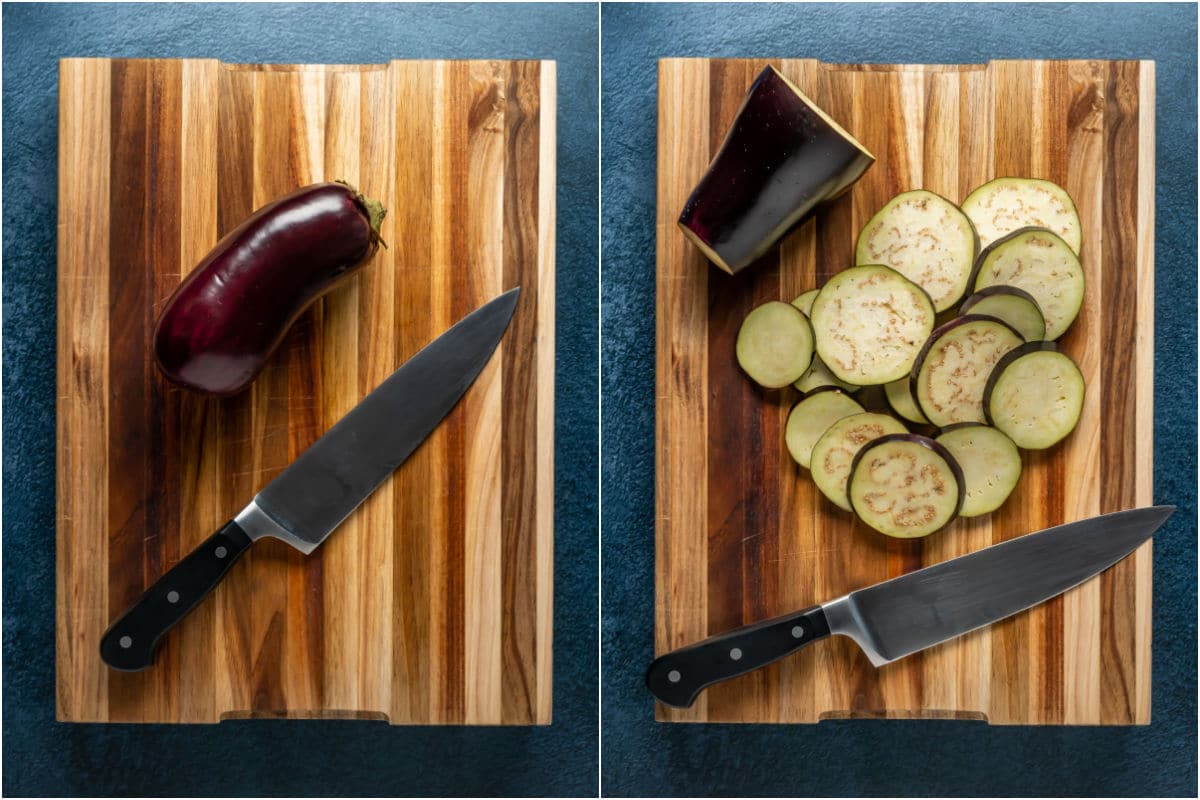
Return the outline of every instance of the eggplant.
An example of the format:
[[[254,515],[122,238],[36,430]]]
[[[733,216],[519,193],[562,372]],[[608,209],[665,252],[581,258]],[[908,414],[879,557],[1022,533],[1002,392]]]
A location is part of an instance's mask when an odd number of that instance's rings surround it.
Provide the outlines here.
[[[863,412],[863,407],[841,390],[831,386],[817,389],[807,395],[794,406],[790,412],[785,426],[785,443],[790,455],[796,463],[805,468],[809,467],[814,445],[831,425],[844,417]]]
[[[992,285],[981,289],[964,300],[958,310],[959,315],[974,314],[981,314],[995,317],[1007,323],[1019,332],[1026,341],[1044,341],[1046,332],[1045,316],[1035,298],[1027,292],[1014,286],[1000,285]]]
[[[945,526],[959,514],[965,498],[963,470],[948,449],[932,439],[915,434],[893,434],[877,438],[858,451],[851,467],[847,490],[848,499],[856,515],[876,531],[895,538],[918,538],[930,535]]]
[[[771,249],[784,234],[823,202],[833,199],[849,188],[875,160],[874,156],[773,67],[767,66],[753,82],[716,156],[688,199],[677,222],[687,237],[718,267],[735,275]]]
[[[908,430],[903,423],[889,415],[863,411],[843,417],[829,426],[811,448],[809,468],[814,482],[827,499],[846,511],[853,511],[847,492],[847,483],[856,456],[861,449],[876,439],[891,434],[907,434]]]
[[[380,203],[369,200],[345,183],[323,183],[303,187],[262,207],[222,239],[190,273],[167,301],[154,330],[154,358],[163,375],[177,386],[222,397],[238,393],[250,385],[282,341],[290,326],[314,301],[366,263],[382,243],[380,227],[386,211]]]
[[[935,440],[949,451],[961,468],[965,482],[965,497],[959,513],[961,517],[976,517],[992,512],[1000,507],[1015,488],[1023,471],[1019,450],[1009,437],[998,429],[979,423],[967,422],[946,426]]]
[[[745,373],[763,388],[779,389],[800,379],[810,367],[814,352],[812,329],[806,316],[792,305],[779,301],[770,301],[755,308],[747,316],[740,327],[735,347],[737,361]]]
[[[1056,340],[1067,330],[1079,314],[1085,294],[1085,274],[1079,258],[1066,241],[1050,230],[1034,227],[1019,229],[995,241],[980,254],[972,280],[975,293],[995,285],[1015,286],[1031,296],[1044,314],[1045,340]]]
[[[1082,414],[1085,395],[1085,381],[1076,363],[1051,342],[1030,342],[1005,354],[994,367],[985,387],[983,402],[987,422],[1006,434],[1018,447],[1027,450],[1048,448],[1060,441],[1074,430]]]
[[[1017,230],[1027,227],[1047,228],[1066,241],[1077,256],[1081,250],[1081,226],[1076,206],[1064,188],[1048,180],[1001,176],[971,191],[960,207],[970,219],[979,236],[983,248]]]

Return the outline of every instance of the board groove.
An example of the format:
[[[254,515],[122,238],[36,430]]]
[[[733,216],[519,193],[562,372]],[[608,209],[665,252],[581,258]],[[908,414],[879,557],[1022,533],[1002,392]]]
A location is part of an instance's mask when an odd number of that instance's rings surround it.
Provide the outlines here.
[[[57,715],[63,721],[215,722],[234,718],[364,718],[403,724],[546,724],[550,723],[554,316],[555,66],[539,61],[399,61],[376,65],[230,65],[211,60],[67,59],[60,62],[57,617]],[[517,284],[523,291],[512,326],[477,382],[429,440],[311,558],[271,539],[256,544],[216,591],[166,639],[154,669],[134,674],[111,672],[98,658],[99,637],[113,619],[406,359],[475,307]],[[251,211],[303,184],[344,179],[390,208],[381,233],[390,246],[301,317],[250,390],[229,399],[206,398],[175,388],[159,375],[150,356],[150,333],[163,304],[190,268]]]
[[[1152,502],[1154,62],[1145,61],[999,61],[975,65],[824,64],[811,59],[665,59],[659,62],[657,275],[656,652],[661,653],[726,629],[821,602],[863,586],[1051,525]],[[960,202],[972,188],[1000,175],[1043,177],[1065,185],[1079,206],[1084,234],[1082,258],[1088,286],[1081,317],[1060,343],[1079,362],[1089,388],[1080,425],[1066,443],[1046,453],[1024,453],[1025,472],[1010,502],[987,518],[963,521],[925,540],[903,541],[881,537],[826,502],[784,452],[780,430],[797,393],[759,391],[739,372],[733,355],[736,330],[747,310],[768,299],[789,300],[852,263],[855,234],[890,196],[921,187]],[[1113,569],[1054,600],[990,627],[876,670],[849,640],[826,640],[766,669],[708,689],[690,710],[657,707],[657,718],[670,721],[805,722],[850,717],[985,719],[994,724],[1146,724],[1150,717],[1150,544]],[[732,279],[714,270],[682,236],[674,220],[719,146],[754,76],[769,63],[779,69],[879,157],[849,194],[826,206],[745,274]]]

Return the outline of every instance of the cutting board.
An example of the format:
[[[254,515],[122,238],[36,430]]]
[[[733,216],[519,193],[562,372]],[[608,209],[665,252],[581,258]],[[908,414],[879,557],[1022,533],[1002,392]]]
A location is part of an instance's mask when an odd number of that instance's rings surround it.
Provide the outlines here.
[[[555,67],[553,62],[413,61],[344,66],[233,65],[211,60],[68,59],[60,62],[57,503],[57,714],[65,721],[211,722],[245,717],[342,717],[380,719],[396,724],[546,724],[551,716],[551,626],[555,173]],[[408,461],[310,558],[272,539],[257,543],[215,592],[169,636],[152,670],[124,675],[101,664],[97,647],[102,631],[161,574],[245,505],[255,493],[407,358],[476,306],[520,284],[520,304],[499,350],[460,404]],[[165,299],[217,240],[254,210],[299,185],[343,178],[390,208],[381,233],[388,244],[364,269],[303,315],[251,389],[230,399],[210,399],[171,387],[153,367],[149,334]]]
[[[657,283],[656,646],[658,654],[727,629],[818,603],[870,584],[1042,528],[1152,502],[1154,63],[1146,61],[1005,61],[959,66],[830,65],[811,60],[668,59],[659,63]],[[1087,289],[1082,315],[1060,342],[1082,367],[1088,390],[1080,425],[1066,442],[1050,451],[1024,453],[1025,471],[1012,497],[997,513],[974,521],[961,521],[928,539],[902,542],[876,534],[822,498],[805,472],[791,462],[783,445],[783,422],[798,393],[758,391],[739,371],[734,354],[735,333],[748,310],[766,300],[789,300],[852,263],[856,233],[887,199],[901,191],[923,187],[959,201],[974,187],[1003,175],[1041,177],[1063,184],[1079,206]],[[1151,547],[1148,543],[1111,570],[1056,599],[993,626],[878,669],[841,636],[814,645],[771,667],[709,689],[691,710],[658,709],[658,719],[677,721],[806,722],[845,717],[934,717],[984,720],[996,724],[1144,724],[1150,720]],[[675,226],[679,211],[717,149],[753,78],[769,63],[780,70],[879,158],[852,190],[789,235],[775,251],[737,278],[713,269]]]

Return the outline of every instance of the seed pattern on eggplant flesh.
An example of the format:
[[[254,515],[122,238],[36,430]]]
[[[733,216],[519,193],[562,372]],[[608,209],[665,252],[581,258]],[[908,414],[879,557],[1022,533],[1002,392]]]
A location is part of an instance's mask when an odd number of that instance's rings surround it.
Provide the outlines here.
[[[840,390],[827,389],[812,393],[797,403],[789,414],[785,429],[785,443],[792,458],[802,467],[809,468],[813,448],[818,440],[831,425],[844,417],[863,412],[862,406]]]
[[[965,497],[959,516],[974,517],[990,513],[1002,505],[1016,486],[1022,471],[1021,455],[1015,444],[999,429],[982,424],[968,423],[948,427],[935,440],[951,452],[962,470],[965,484]]]
[[[856,264],[884,264],[896,270],[924,289],[939,312],[953,306],[965,293],[978,250],[977,237],[969,219],[957,206],[935,193],[917,189],[896,196],[871,218],[860,234],[856,248]]]
[[[888,415],[866,412],[842,418],[831,425],[813,447],[810,462],[810,468],[814,482],[826,497],[837,506],[847,511],[852,511],[846,490],[847,484],[854,458],[863,447],[872,441],[888,434],[908,433],[902,422]]]
[[[1045,343],[1032,343],[1012,353],[997,365],[987,387],[985,399],[989,422],[1007,435],[1021,449],[1045,449],[1059,442],[1074,430],[1080,418],[1086,389],[1082,374],[1072,359]]]
[[[975,291],[998,285],[1014,286],[1030,294],[1042,310],[1046,325],[1045,339],[1051,341],[1060,337],[1076,319],[1082,304],[1085,286],[1084,272],[1077,256],[1063,240],[1052,232],[1031,227],[1015,232],[995,243],[981,254],[974,282]]]
[[[824,286],[814,302],[811,315],[817,351],[822,360],[839,379],[857,385],[883,384],[902,377],[910,371],[918,353],[933,327],[935,312],[927,294],[897,271],[883,265],[866,265],[849,268],[833,276]]]
[[[897,538],[920,538],[935,532],[955,518],[962,499],[961,473],[947,452],[925,437],[909,435],[889,435],[869,443],[856,458],[849,481],[848,494],[854,511],[862,521],[880,533]]]
[[[833,387],[853,393],[862,387],[841,380],[826,366],[819,356],[814,353],[811,364],[806,372],[793,384],[796,389],[803,393],[808,393],[824,387]],[[810,316],[812,304],[820,290],[814,289],[806,292],[794,299],[791,304],[800,310],[806,317]]]
[[[740,366],[752,380],[767,388],[782,388],[799,379],[810,366],[813,355],[813,338],[809,320],[792,305],[777,301],[771,301],[758,306],[749,313],[740,327],[736,343],[736,356]]]
[[[917,363],[915,381],[917,405],[932,424],[940,427],[961,422],[981,422],[985,420],[983,399],[988,379],[994,366],[1005,354],[1024,343],[1019,334],[998,319],[981,315],[967,315],[950,321],[935,331]]]
[[[973,190],[962,203],[962,208],[973,224],[984,248],[1016,230],[1031,226],[1049,229],[1064,239],[1075,253],[1079,254],[1081,243],[1081,230],[1079,218],[1074,203],[1063,188],[1049,181],[1036,179],[1004,177],[995,179]]]

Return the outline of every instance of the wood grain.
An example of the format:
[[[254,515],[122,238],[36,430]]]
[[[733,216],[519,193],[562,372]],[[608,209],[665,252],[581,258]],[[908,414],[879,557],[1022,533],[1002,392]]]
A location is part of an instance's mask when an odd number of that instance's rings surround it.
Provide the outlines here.
[[[248,717],[347,717],[385,719],[394,724],[549,724],[551,716],[553,464],[555,74],[553,62],[404,62],[358,66],[225,65],[213,60],[66,59],[60,63],[57,619],[57,714],[64,721],[210,722]],[[518,284],[523,292],[512,327],[477,382],[431,438],[309,558],[273,539],[257,543],[215,592],[167,638],[153,670],[116,674],[98,660],[99,637],[115,617],[411,355],[481,303]],[[163,304],[193,265],[254,209],[305,183],[344,179],[390,208],[381,233],[390,247],[301,316],[257,381],[243,394],[218,401],[179,390],[161,378],[151,360],[151,331]]]
[[[982,65],[828,65],[812,60],[665,59],[659,62],[657,283],[656,648],[659,653],[746,623],[820,602],[860,587],[1044,527],[1152,502],[1154,77],[1152,62],[1000,61]],[[820,497],[807,475],[784,456],[781,425],[797,393],[756,390],[736,369],[733,342],[742,316],[767,298],[789,300],[852,263],[856,231],[891,195],[922,187],[959,201],[974,187],[1000,174],[1043,177],[1064,185],[1078,204],[1083,227],[1082,257],[1088,288],[1080,318],[1060,343],[1079,362],[1089,389],[1080,425],[1065,444],[1046,453],[1025,453],[1025,472],[1010,502],[989,517],[963,521],[925,541],[889,540],[867,529]],[[707,690],[691,710],[657,708],[658,719],[672,721],[809,722],[838,717],[906,717],[983,719],[995,724],[1144,724],[1150,722],[1150,544],[1115,568],[1043,606],[876,670],[851,642],[835,636],[771,667]],[[873,151],[878,160],[846,196],[823,208],[754,268],[732,279],[711,268],[674,224],[687,194],[704,172],[754,75],[770,62]]]

